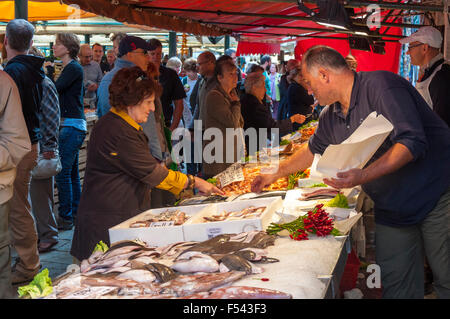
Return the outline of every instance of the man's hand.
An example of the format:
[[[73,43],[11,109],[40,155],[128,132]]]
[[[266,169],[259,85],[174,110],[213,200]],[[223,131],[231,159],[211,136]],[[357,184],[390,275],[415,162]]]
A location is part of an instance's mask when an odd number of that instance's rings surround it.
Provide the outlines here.
[[[263,189],[265,187],[271,184],[275,181],[277,180],[277,176],[274,174],[261,174],[256,177],[252,182],[251,187],[252,192],[260,193]]]
[[[365,181],[365,174],[363,169],[359,169],[355,168],[357,169],[353,169],[343,172],[337,173],[337,179],[333,178],[329,179],[323,179],[324,183],[329,185],[337,189],[347,188],[351,188],[364,183]]]

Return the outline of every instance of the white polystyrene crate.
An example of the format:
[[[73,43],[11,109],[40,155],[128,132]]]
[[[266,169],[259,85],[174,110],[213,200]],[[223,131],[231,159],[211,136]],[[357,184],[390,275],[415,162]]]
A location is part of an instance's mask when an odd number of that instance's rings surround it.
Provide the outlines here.
[[[245,200],[233,202],[217,203],[203,210],[185,223],[183,226],[184,237],[185,241],[204,241],[221,234],[231,234],[251,231],[256,230],[265,230],[272,221],[275,211],[282,211],[282,199],[279,195],[278,197],[265,198],[261,199]],[[221,213],[223,211],[237,211],[251,206],[257,207],[266,206],[265,210],[259,218],[244,219],[213,222],[204,222],[203,217]]]
[[[201,205],[180,206],[160,208],[158,209],[150,209],[109,229],[109,234],[111,243],[123,240],[131,240],[138,239],[145,242],[151,246],[161,246],[184,241],[183,229],[182,225],[172,226],[152,227],[130,228],[130,225],[137,221],[143,220],[147,219],[153,215],[157,215],[168,210],[171,211],[179,210],[184,212],[192,218],[197,214],[211,205],[212,204],[205,204]]]

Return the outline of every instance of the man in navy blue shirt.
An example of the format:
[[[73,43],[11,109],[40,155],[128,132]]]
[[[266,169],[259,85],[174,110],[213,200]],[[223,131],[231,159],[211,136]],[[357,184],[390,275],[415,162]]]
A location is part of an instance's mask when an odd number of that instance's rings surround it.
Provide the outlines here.
[[[392,73],[383,71],[356,73],[349,69],[344,59],[337,51],[325,46],[317,46],[310,49],[303,57],[302,72],[310,93],[314,94],[321,105],[329,105],[321,113],[318,128],[307,144],[289,159],[281,163],[277,173],[259,176],[252,182],[252,191],[258,191],[278,178],[308,167],[312,164],[314,153],[322,154],[330,144],[340,144],[352,134],[369,114],[375,112],[384,116],[392,123],[394,129],[363,169],[354,169],[336,174],[337,178],[323,179],[326,184],[341,189],[361,185],[374,202],[376,229],[376,260],[381,269],[381,280],[384,298],[423,298],[424,292],[423,250],[425,250],[435,278],[435,290],[440,298],[450,298],[450,252],[448,232],[450,201],[450,131],[446,123],[433,112],[418,92],[404,79]]]

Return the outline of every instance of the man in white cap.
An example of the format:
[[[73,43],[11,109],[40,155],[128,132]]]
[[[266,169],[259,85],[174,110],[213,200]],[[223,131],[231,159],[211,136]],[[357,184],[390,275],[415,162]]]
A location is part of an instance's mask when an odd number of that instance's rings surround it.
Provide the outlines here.
[[[450,126],[450,64],[444,58],[440,51],[442,40],[441,32],[432,26],[426,26],[421,28],[415,33],[408,37],[401,39],[400,43],[404,44],[408,43],[409,47],[407,52],[411,58],[411,63],[420,67],[420,79],[416,84],[416,88],[421,94],[430,107]]]

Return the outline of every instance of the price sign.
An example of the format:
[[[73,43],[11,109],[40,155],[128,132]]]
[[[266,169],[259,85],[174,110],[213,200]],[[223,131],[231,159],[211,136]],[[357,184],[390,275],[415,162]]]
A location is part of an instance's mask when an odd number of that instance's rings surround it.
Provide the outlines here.
[[[242,165],[241,163],[235,163],[223,172],[215,176],[215,177],[219,182],[221,187],[224,187],[234,182],[242,181],[244,180],[244,176],[243,172]]]
[[[207,228],[207,233],[208,239],[210,239],[217,236],[222,234],[222,229],[217,227],[213,227],[215,228]]]
[[[151,227],[165,227],[174,226],[174,221],[161,221],[159,222],[153,222],[148,226]]]

